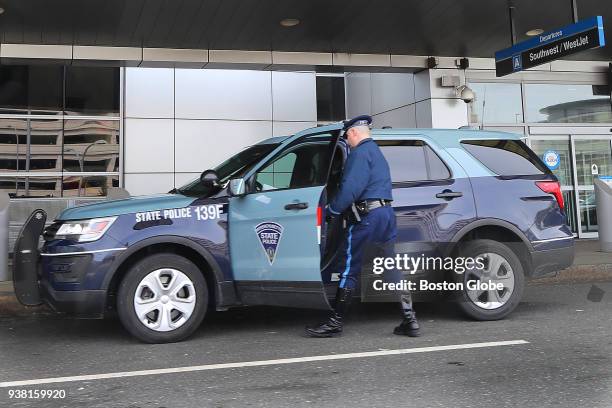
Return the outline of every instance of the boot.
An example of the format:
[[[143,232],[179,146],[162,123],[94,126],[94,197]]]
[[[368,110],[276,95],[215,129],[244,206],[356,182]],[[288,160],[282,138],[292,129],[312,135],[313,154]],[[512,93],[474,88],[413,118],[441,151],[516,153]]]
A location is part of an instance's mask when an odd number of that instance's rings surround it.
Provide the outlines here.
[[[420,336],[420,329],[412,304],[411,296],[409,291],[405,291],[400,296],[400,301],[404,318],[400,325],[394,328],[393,333],[397,335],[405,335],[411,337],[416,337]]]
[[[326,337],[333,337],[341,334],[343,327],[343,321],[348,311],[352,298],[352,289],[348,289],[338,288],[334,304],[334,307],[327,321],[315,327],[306,327],[306,336],[323,338]]]

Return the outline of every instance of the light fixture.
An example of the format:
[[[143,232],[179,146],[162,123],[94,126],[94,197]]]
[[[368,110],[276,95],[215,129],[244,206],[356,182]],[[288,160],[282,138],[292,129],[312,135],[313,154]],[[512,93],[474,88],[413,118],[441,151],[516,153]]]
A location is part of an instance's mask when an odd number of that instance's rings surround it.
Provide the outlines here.
[[[0,8],[0,15],[4,13],[5,11],[5,9],[1,7]]]
[[[298,25],[300,22],[300,20],[295,18],[286,18],[280,21],[280,25],[284,27],[292,27]]]
[[[529,36],[536,36],[541,34],[545,31],[544,30],[540,28],[535,28],[537,29],[532,29],[526,32],[526,35]]]

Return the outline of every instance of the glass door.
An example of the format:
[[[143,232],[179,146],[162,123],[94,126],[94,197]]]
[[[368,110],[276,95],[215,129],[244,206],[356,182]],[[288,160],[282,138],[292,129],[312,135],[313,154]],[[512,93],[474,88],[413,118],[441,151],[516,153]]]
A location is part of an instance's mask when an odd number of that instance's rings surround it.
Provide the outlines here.
[[[582,135],[572,135],[571,139],[574,156],[574,174],[576,197],[576,206],[578,210],[578,228],[580,238],[596,238],[598,230],[594,188],[593,181],[597,177],[605,175],[612,175],[612,150],[610,136],[597,136],[580,134]]]
[[[547,165],[559,180],[563,194],[568,223],[573,233],[578,235],[579,226],[577,218],[574,177],[574,164],[572,154],[572,147],[570,135],[548,135],[546,136],[530,136],[529,143],[531,148]]]

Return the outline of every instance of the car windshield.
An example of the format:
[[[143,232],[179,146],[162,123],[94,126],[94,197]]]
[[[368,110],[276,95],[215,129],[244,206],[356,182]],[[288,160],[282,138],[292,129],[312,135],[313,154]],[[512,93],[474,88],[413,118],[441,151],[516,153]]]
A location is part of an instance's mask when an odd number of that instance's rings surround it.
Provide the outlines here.
[[[218,175],[220,183],[223,187],[231,178],[238,178],[244,175],[251,167],[277,147],[280,143],[269,143],[251,146],[226,160],[218,166],[214,168]],[[216,192],[201,184],[199,178],[175,190],[177,193],[189,196],[198,196],[196,197],[208,196],[213,193]]]

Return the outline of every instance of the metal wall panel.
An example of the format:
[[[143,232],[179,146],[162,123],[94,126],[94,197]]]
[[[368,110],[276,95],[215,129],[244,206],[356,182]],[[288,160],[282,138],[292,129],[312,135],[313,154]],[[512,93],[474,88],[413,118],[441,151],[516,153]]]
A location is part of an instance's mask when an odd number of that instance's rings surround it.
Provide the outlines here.
[[[165,193],[174,188],[174,173],[142,173],[140,174],[125,174],[125,187],[133,197],[134,196],[150,194]]]
[[[125,111],[125,117],[142,118],[174,118],[174,69],[152,68],[126,68]]]
[[[174,121],[171,119],[142,119],[126,118],[125,123],[124,149],[125,173],[174,172]],[[127,187],[128,191],[132,192],[131,188]]]
[[[385,126],[390,126],[394,128],[412,128],[416,127],[416,108],[415,104],[410,104],[412,105],[405,106],[382,113],[373,116],[373,126],[377,128]]]
[[[303,73],[285,72],[272,72],[273,112],[273,119],[276,121],[317,121],[316,96],[316,77],[314,72]]]
[[[371,73],[351,73],[346,75],[346,83],[345,81],[346,91],[347,111],[346,116],[350,118],[362,114],[367,114],[372,112],[371,77]]]
[[[308,122],[279,122],[275,121],[273,124],[273,136],[289,136],[294,134],[302,130],[318,126],[316,121]]]
[[[196,172],[192,173],[175,173],[174,176],[174,184],[177,188],[187,184],[188,183],[199,178],[201,174],[201,172],[195,173]]]
[[[408,105],[414,103],[414,79],[413,74],[407,73],[373,73],[371,76],[372,102],[372,114],[377,114]]]
[[[432,119],[432,114],[431,99],[425,99],[427,100],[420,101],[415,104],[415,110],[416,128],[431,128],[433,124]]]
[[[182,120],[176,119],[176,133],[175,156],[177,172],[199,172],[215,166],[247,146],[272,136],[272,123],[268,121],[239,121],[217,120]]]
[[[175,88],[176,118],[197,119],[258,120],[272,120],[271,72],[253,71],[200,70],[176,69]]]

